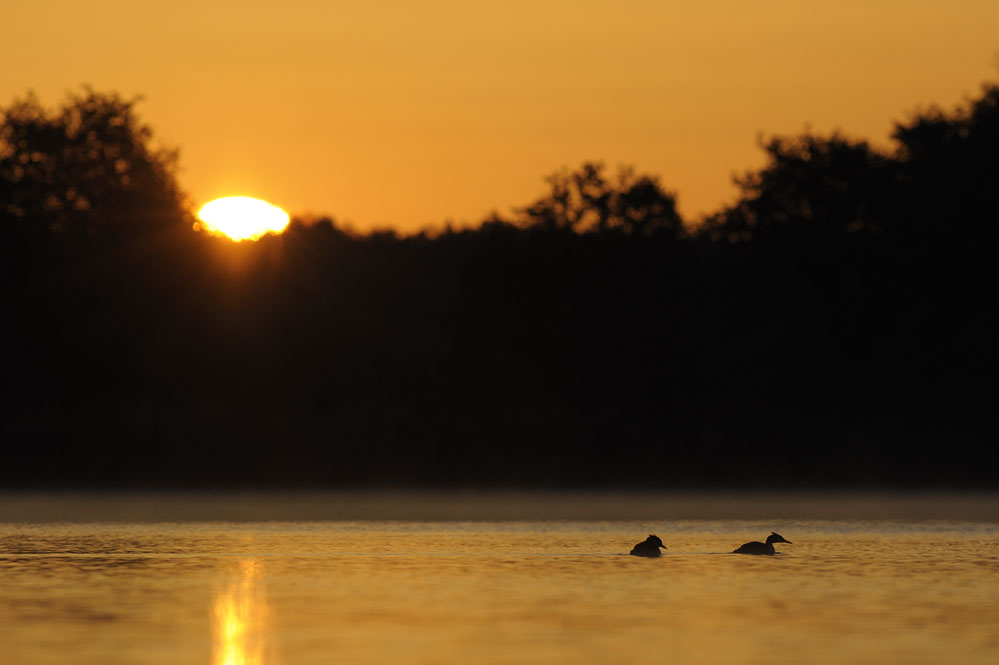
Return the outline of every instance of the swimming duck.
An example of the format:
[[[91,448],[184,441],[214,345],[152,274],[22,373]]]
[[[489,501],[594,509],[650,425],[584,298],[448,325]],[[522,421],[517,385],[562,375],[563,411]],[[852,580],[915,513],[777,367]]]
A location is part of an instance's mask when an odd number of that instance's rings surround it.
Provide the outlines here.
[[[773,543],[780,542],[791,544],[791,541],[788,541],[777,533],[773,532],[767,538],[765,543],[754,541],[746,543],[741,546],[737,549],[732,553],[763,555],[772,555],[776,553]]]
[[[635,545],[631,551],[630,555],[646,557],[662,557],[659,548],[666,549],[666,547],[658,536],[650,535],[646,540]]]

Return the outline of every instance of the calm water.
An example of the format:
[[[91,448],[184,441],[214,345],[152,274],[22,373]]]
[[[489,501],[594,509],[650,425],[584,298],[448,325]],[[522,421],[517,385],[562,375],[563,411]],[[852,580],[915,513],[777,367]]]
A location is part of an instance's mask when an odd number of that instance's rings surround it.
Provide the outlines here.
[[[15,664],[215,664],[606,663],[999,663],[999,524],[995,521],[806,519],[771,519],[735,519],[464,521],[362,521],[8,522],[0,524],[0,662]],[[773,558],[724,554],[743,542],[764,537],[773,529],[794,542]],[[662,537],[670,552],[659,560],[626,556],[631,546],[652,531]]]

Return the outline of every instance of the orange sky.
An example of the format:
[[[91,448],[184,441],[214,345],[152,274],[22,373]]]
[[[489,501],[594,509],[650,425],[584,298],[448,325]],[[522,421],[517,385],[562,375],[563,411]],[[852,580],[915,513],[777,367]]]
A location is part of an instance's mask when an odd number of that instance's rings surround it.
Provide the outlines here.
[[[81,84],[147,97],[138,110],[166,144],[181,147],[181,182],[197,204],[219,196],[243,194],[267,199],[293,213],[328,213],[361,229],[390,225],[409,230],[450,220],[474,223],[494,208],[504,213],[543,192],[543,175],[588,159],[660,174],[666,187],[678,191],[681,211],[690,218],[715,209],[734,194],[730,175],[761,164],[757,134],[840,130],[885,142],[893,120],[934,101],[950,108],[996,74],[999,52],[999,2],[992,0],[728,0],[675,2],[667,0],[421,0],[417,1],[257,0],[6,0],[0,46],[0,106],[33,89],[50,105]]]

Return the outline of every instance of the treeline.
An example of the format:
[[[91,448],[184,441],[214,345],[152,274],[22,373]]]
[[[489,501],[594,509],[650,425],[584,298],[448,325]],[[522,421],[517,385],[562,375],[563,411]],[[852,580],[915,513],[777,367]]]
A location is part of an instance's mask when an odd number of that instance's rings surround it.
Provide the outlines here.
[[[839,135],[776,138],[764,144],[766,166],[741,178],[738,202],[695,224],[680,219],[673,194],[656,177],[590,164],[549,177],[547,194],[506,216],[495,214],[475,228],[409,235],[349,232],[332,220],[296,221],[284,234],[241,245],[197,232],[174,177],[176,154],[151,149],[151,132],[136,119],[133,101],[87,90],[51,112],[29,97],[4,110],[0,139],[0,212],[5,346],[2,485],[7,487],[296,486],[606,487],[995,486],[996,270],[995,252],[999,198],[999,86],[992,84],[955,111],[927,110],[896,126],[890,151]]]

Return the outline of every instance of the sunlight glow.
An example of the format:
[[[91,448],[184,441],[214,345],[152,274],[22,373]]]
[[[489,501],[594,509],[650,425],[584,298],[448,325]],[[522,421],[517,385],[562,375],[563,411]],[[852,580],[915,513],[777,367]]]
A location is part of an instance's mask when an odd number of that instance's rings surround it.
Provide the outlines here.
[[[249,197],[237,196],[217,199],[206,204],[199,210],[197,216],[201,223],[195,227],[215,235],[227,237],[234,241],[257,240],[267,233],[279,234],[285,230],[290,220],[289,215],[284,210],[265,201]]]
[[[240,562],[238,575],[223,589],[216,593],[213,612],[214,652],[213,665],[263,665],[266,630],[267,609],[264,597],[258,583],[261,568],[256,561],[249,560]]]

